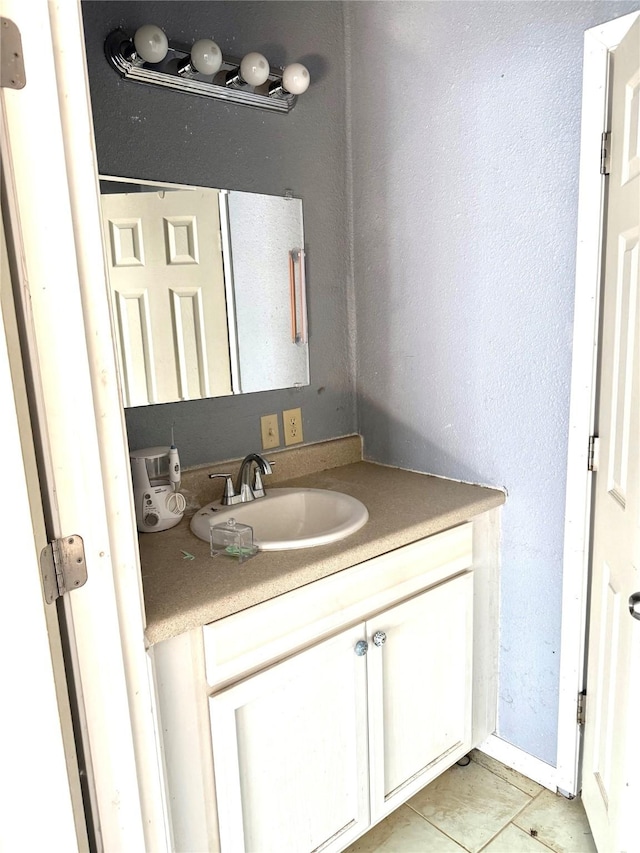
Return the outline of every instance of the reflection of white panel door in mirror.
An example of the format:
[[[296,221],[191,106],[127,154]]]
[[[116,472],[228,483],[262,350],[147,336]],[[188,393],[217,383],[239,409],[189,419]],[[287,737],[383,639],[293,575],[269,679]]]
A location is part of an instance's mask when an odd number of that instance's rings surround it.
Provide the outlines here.
[[[306,308],[304,290],[304,240],[301,199],[278,197],[231,191],[228,195],[229,227],[232,261],[239,369],[240,391],[248,392],[309,385],[309,360],[306,336]]]
[[[118,348],[125,406],[133,406],[231,394],[231,384],[225,291],[220,243],[220,227],[217,189],[112,193],[102,195],[102,207],[118,344]]]

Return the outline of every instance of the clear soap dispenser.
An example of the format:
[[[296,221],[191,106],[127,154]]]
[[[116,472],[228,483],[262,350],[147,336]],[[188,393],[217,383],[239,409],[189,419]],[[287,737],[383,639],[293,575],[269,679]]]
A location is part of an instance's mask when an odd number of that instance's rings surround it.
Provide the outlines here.
[[[227,522],[216,524],[212,523],[210,527],[210,550],[211,556],[227,556],[233,558],[238,562],[242,563],[249,559],[257,553],[258,549],[253,540],[253,528],[248,525],[236,522],[235,518],[230,518]]]

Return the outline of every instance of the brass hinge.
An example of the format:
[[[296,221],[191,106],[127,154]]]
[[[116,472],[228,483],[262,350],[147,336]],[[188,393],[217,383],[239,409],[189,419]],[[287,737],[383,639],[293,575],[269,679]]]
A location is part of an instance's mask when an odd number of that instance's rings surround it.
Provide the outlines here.
[[[66,593],[83,586],[87,580],[87,570],[86,566],[83,539],[78,535],[73,535],[54,540],[41,551],[40,562],[45,601],[49,604]]]
[[[593,435],[589,437],[588,454],[588,471],[594,472],[598,470],[600,441],[598,436]]]
[[[10,18],[0,17],[0,88],[22,89],[26,84],[26,80],[20,31],[14,22]]]
[[[603,132],[601,136],[600,175],[609,175],[610,171],[611,138],[611,132]]]
[[[585,690],[578,694],[577,709],[577,722],[578,726],[584,726],[586,717],[586,690]]]

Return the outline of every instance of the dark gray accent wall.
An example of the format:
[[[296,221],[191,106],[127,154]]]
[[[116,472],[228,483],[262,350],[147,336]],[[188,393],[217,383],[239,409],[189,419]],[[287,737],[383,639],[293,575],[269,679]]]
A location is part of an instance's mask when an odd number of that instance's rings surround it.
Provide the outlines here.
[[[342,3],[334,2],[138,2],[90,0],[82,4],[99,170],[107,174],[276,194],[291,190],[303,199],[308,270],[311,386],[305,388],[130,409],[125,413],[131,448],[168,443],[172,423],[184,466],[238,456],[260,448],[259,416],[301,405],[305,442],[354,433],[356,421],[348,309],[349,243],[346,169],[344,24]],[[103,42],[108,33],[119,26],[131,32],[147,21],[158,24],[175,42],[189,43],[200,37],[214,37],[225,53],[241,56],[250,50],[261,50],[274,66],[300,60],[309,66],[313,84],[289,115],[272,114],[154,88],[122,80],[104,59]]]
[[[354,2],[347,5],[351,55],[357,369],[360,426],[367,458],[449,477],[504,487],[509,492],[504,510],[501,586],[499,736],[550,764],[555,765],[558,711],[563,539],[574,290],[583,46],[585,29],[638,8],[637,2]]]

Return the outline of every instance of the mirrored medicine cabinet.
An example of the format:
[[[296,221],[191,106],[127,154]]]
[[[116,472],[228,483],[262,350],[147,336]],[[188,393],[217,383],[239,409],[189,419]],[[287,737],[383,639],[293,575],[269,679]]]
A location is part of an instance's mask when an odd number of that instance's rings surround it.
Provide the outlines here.
[[[104,240],[113,302],[119,364],[125,406],[129,407],[309,385],[309,369],[302,199],[102,176],[100,182]]]

